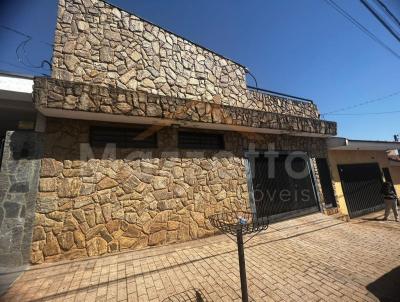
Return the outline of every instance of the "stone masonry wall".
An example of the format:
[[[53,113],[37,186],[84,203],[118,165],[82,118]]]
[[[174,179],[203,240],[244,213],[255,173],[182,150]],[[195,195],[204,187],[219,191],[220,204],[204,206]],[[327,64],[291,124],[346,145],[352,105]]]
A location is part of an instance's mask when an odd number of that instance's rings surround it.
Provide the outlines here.
[[[193,150],[183,151],[177,149],[177,129],[166,127],[158,132],[158,149],[118,149],[114,159],[103,157],[103,149],[93,148],[93,159],[80,159],[80,145],[89,143],[89,125],[108,125],[97,122],[53,119],[48,119],[47,128],[44,140],[44,156],[41,169],[32,247],[32,263],[38,263],[98,255],[126,249],[137,249],[149,246],[179,242],[213,235],[215,231],[206,218],[213,213],[238,209],[245,209],[249,207],[249,197],[245,166],[244,152],[252,143],[255,148],[283,150],[302,150],[313,156],[326,156],[325,140],[318,138],[313,138],[225,132],[225,150],[221,152]]]
[[[45,152],[41,170],[32,248],[32,263],[37,263],[105,254],[110,252],[189,240],[214,235],[214,229],[206,218],[217,211],[243,209],[248,208],[248,193],[244,167],[244,161],[241,157],[207,154],[176,154],[148,156],[140,150],[126,159],[126,155],[136,150],[131,149],[119,150],[125,154],[118,154],[116,159],[101,159],[100,155],[88,160],[79,160],[79,144],[88,142],[88,123],[68,120],[61,122],[49,119],[45,142]],[[169,128],[158,132],[160,143],[164,142],[165,150],[170,137]],[[153,150],[157,154],[161,150]]]
[[[41,152],[41,140],[39,135],[30,131],[8,131],[6,137],[3,156],[0,173],[0,270],[3,274],[8,270],[21,271],[23,267],[29,263],[30,257],[30,248],[34,218],[36,198],[39,176]]]
[[[249,90],[247,94],[249,99],[245,105],[245,108],[277,113],[309,118],[315,119],[319,119],[319,112],[317,107],[314,103],[303,101],[291,100],[287,98],[269,94],[261,91],[257,91]]]
[[[270,105],[271,112],[210,103],[201,101],[192,101],[184,99],[156,95],[107,86],[102,86],[44,78],[35,78],[34,93],[34,100],[37,108],[49,108],[119,115],[157,118],[176,121],[175,123],[185,121],[211,123],[258,128],[266,128],[291,132],[304,132],[331,135],[336,135],[336,123],[313,118],[290,115],[292,107],[283,108],[281,101],[275,105]],[[305,102],[303,107],[309,106]]]
[[[74,81],[117,86],[125,89],[146,91],[151,93],[197,100],[201,99],[210,101],[217,100],[223,104],[235,106],[243,106],[247,99],[246,90],[245,71],[243,67],[227,59],[124,11],[99,0],[60,0],[56,29],[53,59],[53,78]]]

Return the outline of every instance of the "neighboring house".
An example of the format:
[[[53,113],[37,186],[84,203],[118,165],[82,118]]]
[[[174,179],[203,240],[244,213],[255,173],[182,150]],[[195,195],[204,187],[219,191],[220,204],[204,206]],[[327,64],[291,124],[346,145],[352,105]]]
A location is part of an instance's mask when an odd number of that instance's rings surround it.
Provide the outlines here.
[[[316,165],[327,167],[326,138],[336,135],[336,123],[321,120],[316,105],[311,102],[246,87],[246,68],[235,62],[102,1],[60,1],[56,28],[51,77],[34,78],[34,103],[39,115],[36,132],[29,136],[10,131],[6,136],[5,153],[9,154],[2,163],[12,160],[23,172],[29,163],[34,163],[35,167],[28,167],[40,182],[36,186],[34,178],[15,182],[36,204],[34,224],[25,223],[25,230],[33,229],[32,243],[26,242],[21,251],[31,248],[31,263],[38,263],[98,255],[126,249],[134,249],[206,237],[216,233],[207,218],[216,212],[246,209],[278,219],[326,209]],[[293,167],[293,175],[306,170],[306,176],[292,177],[284,168],[289,159]],[[268,155],[274,158],[274,178],[267,177],[271,167]],[[291,151],[297,151],[296,157],[290,158]],[[8,183],[6,190],[16,184]]]
[[[384,208],[384,201],[381,192],[381,186],[383,181],[389,181],[393,183],[397,193],[400,197],[400,162],[397,157],[391,156],[392,150],[400,149],[400,142],[353,140],[335,137],[328,140],[328,155],[334,190],[339,211],[343,215],[349,216],[351,218],[355,217]],[[332,190],[327,185],[323,190]]]

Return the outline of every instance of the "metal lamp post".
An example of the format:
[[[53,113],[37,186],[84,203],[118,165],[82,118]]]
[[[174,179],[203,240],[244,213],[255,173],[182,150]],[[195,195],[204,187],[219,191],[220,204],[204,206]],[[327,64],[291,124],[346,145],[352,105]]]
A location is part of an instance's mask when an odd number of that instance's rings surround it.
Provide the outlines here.
[[[249,302],[248,293],[246,271],[244,249],[244,244],[260,232],[267,229],[269,224],[268,217],[264,217],[258,218],[255,212],[238,211],[236,212],[221,213],[210,216],[209,219],[212,225],[218,229],[223,233],[235,236],[238,249],[238,253],[241,285],[242,301]],[[243,242],[243,235],[252,235],[247,241]]]

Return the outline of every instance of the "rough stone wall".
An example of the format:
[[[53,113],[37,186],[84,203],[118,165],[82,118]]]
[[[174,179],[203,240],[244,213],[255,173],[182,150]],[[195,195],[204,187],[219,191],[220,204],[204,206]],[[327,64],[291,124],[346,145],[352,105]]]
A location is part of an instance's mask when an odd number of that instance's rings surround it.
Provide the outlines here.
[[[0,175],[0,269],[11,268],[15,269],[29,263],[30,257],[30,249],[37,191],[40,165],[41,147],[41,141],[39,135],[32,132],[15,131],[8,131],[6,137]]]
[[[290,100],[290,99],[273,95],[258,91],[249,90],[247,94],[248,101],[245,105],[245,108],[253,109],[276,113],[309,118],[319,119],[319,112],[317,106],[311,102]]]
[[[103,158],[104,149],[93,148],[93,159],[81,159],[79,145],[89,143],[89,125],[108,125],[97,122],[52,119],[48,119],[37,202],[31,261],[37,263],[93,256],[126,249],[137,249],[150,246],[189,240],[213,235],[215,231],[206,218],[214,212],[249,208],[249,195],[246,177],[244,153],[250,145],[258,149],[270,149],[291,151],[304,150],[312,156],[327,156],[323,139],[315,138],[224,132],[225,150],[220,152],[195,150],[182,151],[177,149],[177,129],[166,127],[158,132],[158,149],[117,149],[115,159]]]
[[[213,235],[215,230],[206,218],[217,211],[244,209],[248,208],[248,193],[243,158],[231,154],[195,153],[187,152],[169,153],[162,156],[159,152],[170,149],[170,127],[158,133],[160,143],[165,147],[155,150],[120,149],[115,159],[101,159],[102,150],[93,150],[98,156],[89,160],[79,160],[79,144],[88,142],[89,123],[81,121],[61,120],[49,120],[45,140],[45,152],[41,170],[32,248],[32,263],[37,263],[105,254],[110,252],[189,240]],[[126,156],[133,151],[140,152],[131,154],[127,161]],[[154,150],[152,157],[145,154]]]
[[[60,0],[56,29],[53,59],[53,77],[59,79],[103,85],[111,85],[132,90],[141,90],[157,94],[191,99],[213,101],[228,105],[243,107],[247,100],[246,89],[245,72],[243,67],[210,51],[196,45],[163,29],[99,0]]]
[[[298,107],[286,106],[286,111],[282,112],[282,102],[277,103],[274,108],[270,107],[271,112],[210,103],[201,101],[194,101],[171,97],[161,96],[118,88],[95,85],[43,78],[35,78],[34,100],[37,107],[80,111],[142,117],[154,117],[166,120],[185,121],[211,123],[258,128],[266,128],[291,132],[305,132],[332,135],[336,135],[336,123],[297,115],[289,115]],[[280,110],[274,110],[276,106]],[[304,103],[303,107],[309,106]],[[286,101],[286,105],[291,103]]]

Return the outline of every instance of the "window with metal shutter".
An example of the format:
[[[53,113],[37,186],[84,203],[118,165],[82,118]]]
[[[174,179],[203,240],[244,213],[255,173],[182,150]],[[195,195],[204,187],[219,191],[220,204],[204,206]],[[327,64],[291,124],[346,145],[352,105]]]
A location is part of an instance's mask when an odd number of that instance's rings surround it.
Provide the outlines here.
[[[105,127],[96,126],[90,128],[90,144],[95,147],[104,147],[107,143],[116,144],[117,147],[122,148],[157,148],[157,134],[143,135],[146,130],[144,127],[136,128]]]
[[[216,134],[212,133],[198,132],[180,131],[178,135],[178,147],[182,149],[208,149],[217,150],[224,149],[224,138],[223,134]]]

